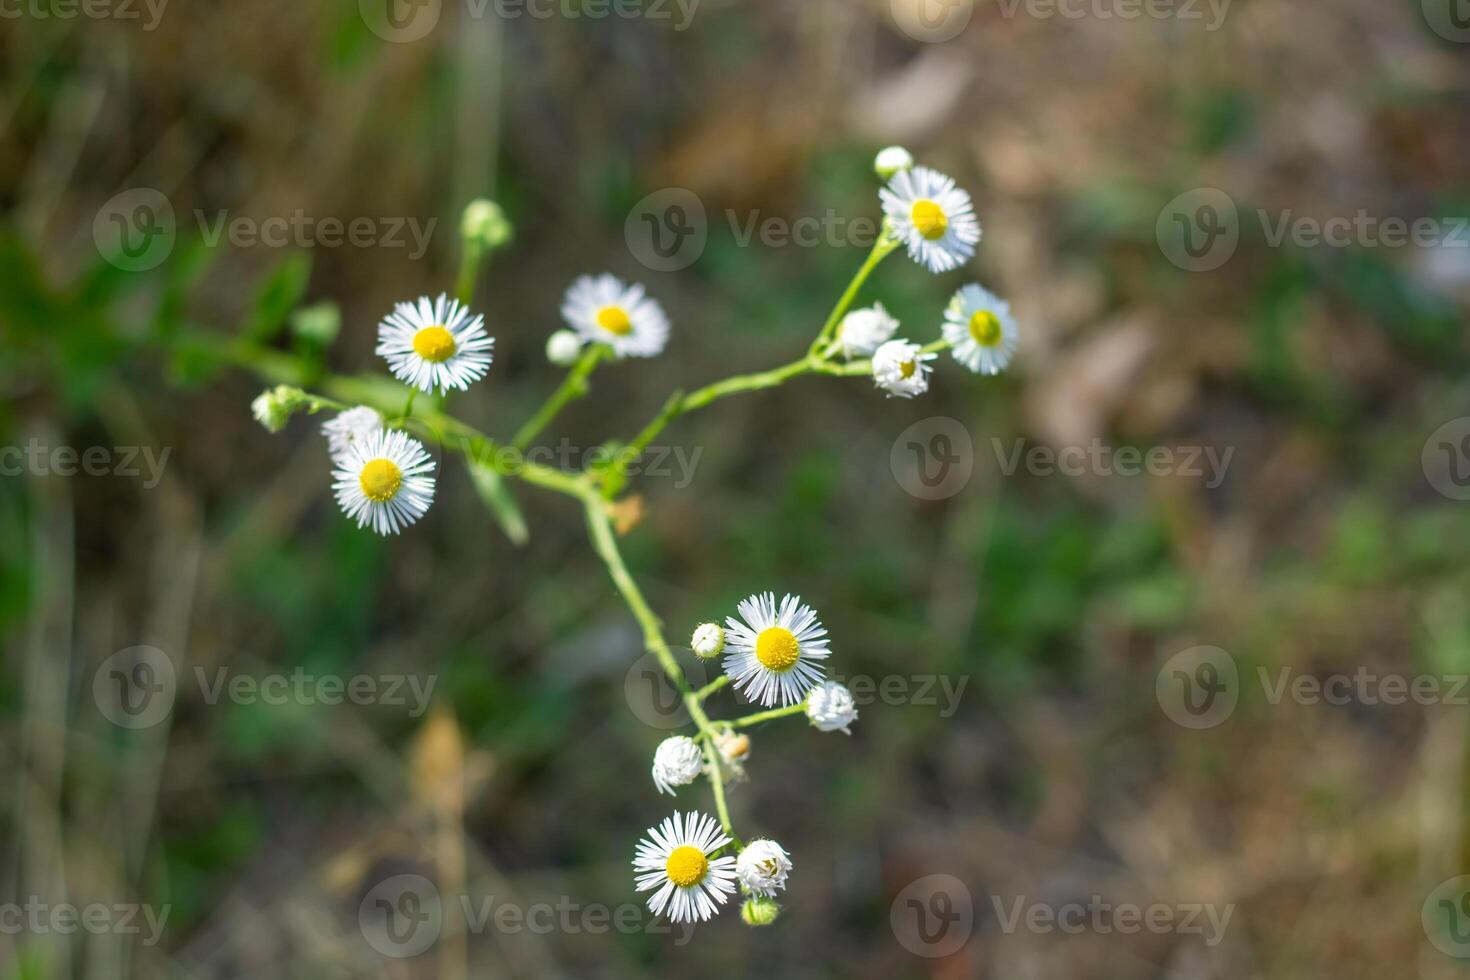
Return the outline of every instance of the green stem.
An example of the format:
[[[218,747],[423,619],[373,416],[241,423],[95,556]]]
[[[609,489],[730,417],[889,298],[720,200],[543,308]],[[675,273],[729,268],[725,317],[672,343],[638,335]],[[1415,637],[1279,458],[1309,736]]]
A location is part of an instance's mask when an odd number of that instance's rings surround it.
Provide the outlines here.
[[[756,713],[726,722],[733,728],[742,728],[793,715],[803,713],[806,708],[805,701],[797,704]]]
[[[587,378],[610,350],[606,345],[595,344],[589,346],[570,369],[563,382],[534,415],[516,433],[511,444],[520,451],[526,450],[534,440],[568,403],[587,394],[588,390]]]
[[[627,470],[670,423],[686,413],[694,411],[722,398],[739,393],[777,386],[792,378],[805,374],[823,372],[823,362],[813,357],[807,357],[770,370],[728,378],[688,393],[677,391],[670,396],[661,410],[627,446],[603,479],[603,496],[611,500],[626,483]]]
[[[476,239],[463,239],[463,249],[460,266],[456,282],[455,296],[461,304],[468,306],[472,301],[478,276],[480,264],[484,254],[483,245]]]
[[[728,674],[722,674],[720,677],[699,689],[695,694],[696,699],[701,702],[705,700],[711,695],[731,682]]]
[[[703,747],[707,769],[715,803],[716,811],[722,827],[737,849],[744,848],[735,832],[729,813],[724,791],[723,780],[718,754],[712,738],[705,741]]]
[[[896,249],[899,243],[885,228],[863,263],[830,313],[826,322],[809,349],[809,357],[815,357],[824,344],[831,340],[837,327],[855,300],[861,288],[879,263]]]

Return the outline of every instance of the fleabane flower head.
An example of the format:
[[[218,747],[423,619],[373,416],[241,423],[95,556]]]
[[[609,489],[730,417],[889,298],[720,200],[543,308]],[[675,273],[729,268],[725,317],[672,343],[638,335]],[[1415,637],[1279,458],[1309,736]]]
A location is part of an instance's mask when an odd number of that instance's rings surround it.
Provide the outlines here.
[[[686,736],[674,736],[664,740],[657,748],[652,767],[652,777],[660,793],[674,794],[673,787],[687,785],[699,777],[703,766],[703,755],[696,743]]]
[[[888,313],[881,303],[875,303],[872,307],[855,310],[847,314],[838,325],[836,336],[844,355],[849,359],[860,356],[871,356],[879,346],[894,336],[900,325],[899,321]]]
[[[365,406],[357,406],[340,413],[322,425],[322,432],[327,439],[331,456],[335,458],[343,454],[351,446],[382,430],[384,419],[375,409]]]
[[[769,898],[774,897],[777,891],[785,888],[788,874],[792,868],[792,863],[786,851],[776,842],[766,839],[758,839],[747,845],[738,856],[736,870],[741,883],[753,894]]]
[[[879,177],[884,180],[889,180],[899,172],[911,169],[914,165],[914,159],[908,150],[904,147],[895,145],[884,148],[875,157],[874,168]]]
[[[806,713],[812,725],[822,732],[840,731],[850,735],[849,726],[859,717],[851,691],[840,682],[828,680],[813,688],[807,696]]]
[[[400,528],[416,522],[429,508],[435,492],[434,463],[421,443],[398,430],[380,430],[352,444],[336,460],[334,491],[342,510],[361,527],[370,525],[379,535],[396,534]]]
[[[660,305],[646,294],[643,285],[627,285],[608,273],[596,277],[582,276],[567,291],[562,308],[562,316],[585,341],[608,344],[619,357],[652,357],[662,352],[670,331],[669,321]]]
[[[953,179],[929,168],[920,166],[897,172],[887,186],[880,190],[880,200],[894,235],[906,245],[911,258],[935,273],[945,272],[961,265],[973,255],[982,233],[970,196],[956,185]]]
[[[485,332],[482,316],[472,313],[457,301],[441,294],[436,300],[422,297],[414,303],[401,303],[379,324],[377,353],[386,359],[395,377],[420,391],[446,393],[452,389],[463,390],[486,374],[491,363],[494,340]]]
[[[691,636],[691,648],[700,658],[709,659],[717,656],[724,650],[725,640],[725,632],[718,624],[710,622],[699,625]]]
[[[872,360],[872,370],[875,383],[893,396],[911,398],[928,390],[931,368],[927,362],[933,360],[937,355],[931,352],[927,353],[917,344],[902,340],[892,340],[881,345],[874,354]]]
[[[823,677],[821,662],[830,656],[826,631],[817,618],[816,612],[802,603],[799,597],[787,594],[778,606],[772,592],[752,596],[739,604],[740,619],[727,618],[727,654],[722,665],[735,686],[749,699],[768,707],[780,702],[783,706],[799,703],[809,688]]]
[[[973,372],[990,375],[998,374],[1008,365],[1018,347],[1019,339],[1018,325],[1007,303],[977,284],[963,286],[953,297],[946,310],[942,337],[951,344],[954,359]]]
[[[673,922],[705,921],[712,917],[735,890],[735,858],[727,856],[710,859],[710,853],[730,843],[714,819],[706,815],[692,812],[685,816],[677,812],[654,829],[637,846],[633,863],[637,891],[657,889],[647,903],[653,915],[666,914]]]

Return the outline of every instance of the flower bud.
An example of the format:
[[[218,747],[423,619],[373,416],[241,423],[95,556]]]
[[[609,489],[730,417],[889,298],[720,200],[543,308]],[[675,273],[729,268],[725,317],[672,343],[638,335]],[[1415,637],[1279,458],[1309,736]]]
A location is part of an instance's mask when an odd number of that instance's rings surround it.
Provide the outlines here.
[[[742,906],[741,915],[744,922],[748,925],[753,927],[768,926],[775,922],[781,911],[780,905],[770,898],[755,896],[747,899]]]
[[[488,251],[496,249],[508,243],[513,235],[513,227],[498,204],[490,200],[481,198],[473,201],[466,207],[463,213],[461,226],[461,235],[468,241],[475,241]]]
[[[251,403],[252,412],[257,421],[270,432],[275,433],[282,430],[294,412],[306,405],[309,400],[304,392],[297,388],[281,385],[263,392]]]
[[[694,632],[691,639],[691,647],[698,656],[705,659],[710,659],[719,655],[723,650],[725,642],[724,630],[718,625],[714,623],[705,623],[698,627]]]
[[[890,179],[899,172],[907,170],[914,166],[914,159],[907,149],[901,146],[890,146],[880,151],[877,155],[874,162],[874,168],[879,177],[885,181]]]
[[[546,352],[549,362],[559,366],[569,366],[577,361],[582,349],[582,341],[572,330],[562,329],[554,332],[548,339],[546,347]]]

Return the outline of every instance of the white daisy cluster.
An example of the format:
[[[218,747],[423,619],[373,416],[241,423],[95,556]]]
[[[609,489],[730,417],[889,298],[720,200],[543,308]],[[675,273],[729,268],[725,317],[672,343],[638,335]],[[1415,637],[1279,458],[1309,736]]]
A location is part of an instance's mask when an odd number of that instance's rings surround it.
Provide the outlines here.
[[[736,727],[802,711],[820,731],[848,731],[857,714],[851,694],[841,683],[823,679],[824,662],[830,655],[828,636],[814,609],[789,593],[778,602],[773,591],[754,595],[737,604],[738,617],[727,617],[725,628],[708,622],[696,628],[690,642],[699,656],[712,657],[723,651],[725,677],[715,687],[730,683],[748,699],[772,710],[734,722],[707,723],[697,739],[677,735],[664,740],[655,751],[651,775],[659,793],[669,793],[707,773],[724,784],[742,779],[751,750],[751,739]],[[675,921],[705,920],[735,891],[720,851],[734,842],[708,817],[673,815],[638,845],[634,862],[638,890],[659,888],[647,904],[654,915],[666,913]],[[772,924],[781,910],[774,898],[784,888],[793,865],[788,852],[777,841],[761,838],[738,848],[733,875],[746,896],[741,911],[742,919],[752,927]],[[698,740],[708,738],[709,755],[703,753]]]
[[[827,352],[839,352],[848,359],[869,358],[874,383],[891,397],[912,398],[927,392],[937,348],[949,347],[956,361],[974,373],[997,374],[1008,365],[1018,346],[1018,327],[1008,305],[978,284],[963,286],[952,298],[943,318],[942,341],[925,347],[897,336],[901,324],[879,303],[847,313],[838,324]],[[960,268],[973,257],[983,234],[970,197],[951,177],[917,164],[905,147],[889,146],[876,155],[873,169],[887,183],[878,193],[885,216],[885,236],[889,247],[903,246],[913,260],[936,274]]]
[[[529,483],[573,497],[583,504],[594,545],[675,685],[697,731],[664,738],[654,753],[649,773],[657,793],[673,795],[704,777],[711,782],[717,817],[675,811],[638,842],[633,863],[637,891],[649,891],[650,912],[681,922],[706,921],[740,893],[742,920],[753,926],[770,925],[781,912],[775,898],[785,889],[794,864],[784,846],[763,836],[744,844],[734,835],[724,789],[742,779],[753,748],[747,729],[802,713],[817,731],[849,733],[859,714],[851,690],[826,676],[831,641],[815,610],[795,595],[761,592],[742,600],[724,623],[706,622],[694,629],[688,642],[696,657],[721,664],[722,676],[703,686],[693,685],[672,657],[658,622],[621,560],[616,539],[637,524],[637,499],[618,497],[629,474],[625,462],[571,472],[521,460],[520,469],[471,467],[483,500],[507,530],[525,524],[499,477],[518,474]],[[468,308],[473,276],[462,277],[459,299],[443,294],[399,303],[378,323],[376,348],[403,389],[368,399],[373,405],[344,404],[283,385],[265,391],[251,405],[254,416],[271,432],[280,431],[297,411],[334,410],[321,427],[331,456],[334,495],[347,517],[381,535],[392,535],[426,515],[436,495],[435,460],[405,428],[431,420],[454,437],[436,442],[469,453],[487,449],[524,451],[568,402],[585,394],[588,375],[606,359],[652,358],[663,352],[671,333],[669,317],[643,286],[605,273],[575,279],[559,307],[566,326],[549,334],[544,351],[549,362],[568,369],[563,383],[505,446],[442,413],[442,400],[488,376],[496,341],[487,333],[483,316]],[[973,258],[982,235],[971,198],[952,178],[916,163],[909,151],[895,145],[875,159],[884,232],[800,360],[771,371],[733,377],[668,399],[663,410],[634,440],[616,445],[639,450],[678,416],[733,393],[770,387],[800,374],[867,376],[890,397],[914,398],[927,392],[939,351],[949,347],[955,360],[974,373],[993,375],[1005,369],[1018,348],[1019,329],[1008,304],[973,282],[955,292],[944,312],[940,339],[921,345],[901,335],[901,321],[880,302],[854,309],[853,302],[875,265],[902,246],[913,260],[937,275],[961,268]],[[510,242],[514,231],[500,207],[482,199],[466,209],[461,226],[470,274],[479,257]],[[710,721],[706,699],[727,686],[757,708],[741,718]],[[413,412],[416,397],[435,400],[427,411]],[[348,382],[327,390],[359,390]]]

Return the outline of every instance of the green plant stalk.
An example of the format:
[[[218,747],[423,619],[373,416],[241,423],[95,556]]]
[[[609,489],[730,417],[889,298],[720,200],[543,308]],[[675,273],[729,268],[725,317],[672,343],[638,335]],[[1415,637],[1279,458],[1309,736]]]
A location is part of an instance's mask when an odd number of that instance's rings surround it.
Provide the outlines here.
[[[793,715],[804,713],[806,706],[804,701],[796,704],[760,712],[738,718],[725,723],[734,728],[742,728]]]
[[[694,692],[696,697],[701,703],[711,695],[725,686],[730,682],[729,675],[723,674],[720,677]]]
[[[478,239],[462,239],[463,249],[456,282],[455,297],[462,305],[467,306],[472,302],[481,263],[484,256],[484,247]]]
[[[858,293],[878,264],[898,247],[899,243],[889,232],[885,227],[863,264],[854,276],[830,313],[827,320],[808,351],[809,358],[817,356],[819,351],[833,336],[839,324],[855,300]]]
[[[510,444],[522,453],[568,403],[586,395],[589,389],[587,379],[610,350],[605,344],[593,344],[588,347],[570,369],[562,383],[533,416],[517,431]]]

